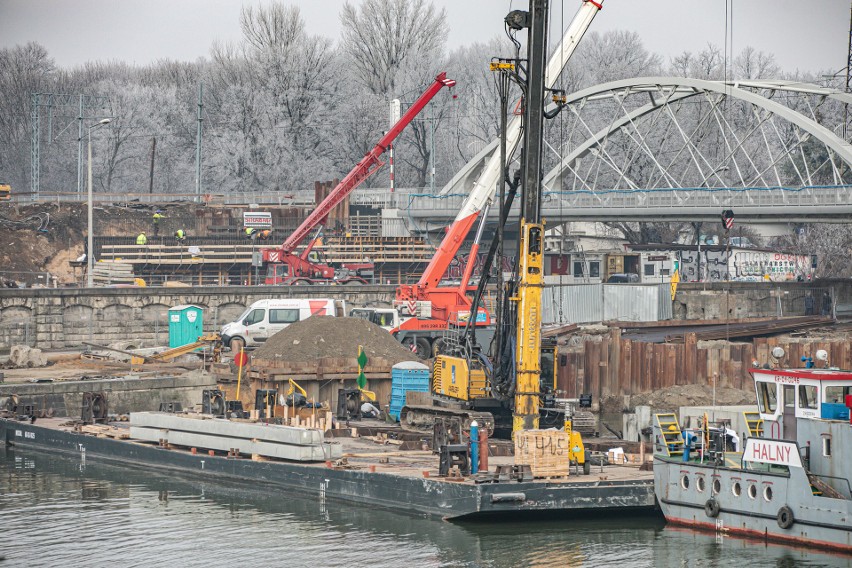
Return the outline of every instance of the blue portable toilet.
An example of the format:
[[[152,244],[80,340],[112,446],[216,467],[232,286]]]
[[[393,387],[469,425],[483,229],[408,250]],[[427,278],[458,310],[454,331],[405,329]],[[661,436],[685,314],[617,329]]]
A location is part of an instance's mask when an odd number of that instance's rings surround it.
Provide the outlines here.
[[[193,305],[181,305],[170,308],[168,312],[169,318],[169,347],[174,348],[196,342],[199,337],[203,335],[203,308]]]
[[[430,371],[427,365],[413,361],[406,361],[393,365],[391,373],[392,383],[389,413],[391,417],[398,421],[401,410],[405,405],[408,392],[430,392]]]

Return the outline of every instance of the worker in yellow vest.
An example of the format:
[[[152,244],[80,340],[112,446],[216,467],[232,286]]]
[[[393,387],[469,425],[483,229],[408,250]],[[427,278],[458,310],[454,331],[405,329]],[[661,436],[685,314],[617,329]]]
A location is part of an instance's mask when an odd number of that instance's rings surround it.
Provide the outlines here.
[[[147,238],[145,232],[143,231],[138,235],[136,240],[136,244],[142,246],[147,244]]]
[[[178,229],[175,233],[174,235],[177,242],[180,243],[186,240],[186,234],[184,230],[182,229]]]

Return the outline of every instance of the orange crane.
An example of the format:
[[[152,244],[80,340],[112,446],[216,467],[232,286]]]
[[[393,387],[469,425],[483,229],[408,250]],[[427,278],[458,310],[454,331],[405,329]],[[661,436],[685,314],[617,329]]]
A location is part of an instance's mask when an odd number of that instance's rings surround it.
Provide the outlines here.
[[[394,305],[402,317],[399,327],[391,331],[401,342],[424,359],[440,352],[440,344],[447,329],[457,326],[464,326],[471,317],[477,327],[491,327],[491,316],[485,308],[478,308],[475,315],[471,315],[471,299],[466,295],[475,289],[469,285],[479,250],[485,221],[497,187],[504,182],[504,168],[500,161],[499,152],[495,152],[488,161],[419,281],[412,285],[401,285],[396,289]],[[565,31],[560,45],[547,64],[545,74],[545,87],[551,88],[602,5],[603,0],[583,0],[581,7]],[[480,222],[460,283],[455,286],[440,286],[441,280],[478,218]],[[512,155],[521,137],[521,120],[516,115],[507,128],[507,155]]]

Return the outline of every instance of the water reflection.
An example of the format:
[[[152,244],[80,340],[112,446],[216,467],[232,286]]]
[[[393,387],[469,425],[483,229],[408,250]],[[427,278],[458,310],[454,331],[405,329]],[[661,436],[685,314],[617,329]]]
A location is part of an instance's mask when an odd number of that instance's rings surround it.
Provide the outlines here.
[[[359,506],[287,493],[257,483],[234,486],[146,472],[137,468],[106,465],[90,458],[83,469],[79,461],[28,450],[0,449],[0,533],[5,543],[0,552],[7,557],[6,565],[77,566],[204,566],[247,562],[254,566],[310,566],[479,567],[530,566],[542,568],[573,566],[665,567],[734,565],[748,558],[748,566],[852,566],[847,558],[809,555],[781,547],[766,547],[728,538],[718,542],[712,535],[667,529],[655,518],[592,519],[482,523],[451,523],[384,511],[367,505]]]

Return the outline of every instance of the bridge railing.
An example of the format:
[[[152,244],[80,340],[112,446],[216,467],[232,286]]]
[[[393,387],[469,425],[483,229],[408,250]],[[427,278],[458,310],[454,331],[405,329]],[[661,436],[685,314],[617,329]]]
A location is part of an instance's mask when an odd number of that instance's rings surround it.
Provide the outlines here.
[[[581,191],[545,191],[542,207],[545,211],[589,209],[643,209],[647,210],[689,208],[744,208],[848,206],[852,203],[852,186],[818,186],[798,188],[678,188],[672,189]],[[399,194],[395,197],[400,208],[408,209],[413,216],[426,216],[460,210],[466,196],[460,195],[436,196],[421,194]],[[404,204],[404,200],[408,200],[410,204]]]

